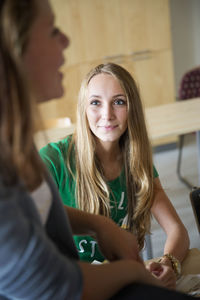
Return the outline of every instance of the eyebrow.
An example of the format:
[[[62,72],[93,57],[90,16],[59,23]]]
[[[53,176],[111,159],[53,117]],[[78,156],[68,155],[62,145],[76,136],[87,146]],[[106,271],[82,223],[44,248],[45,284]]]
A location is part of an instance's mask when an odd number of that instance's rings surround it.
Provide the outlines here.
[[[122,97],[126,98],[126,96],[124,94],[117,94],[115,95],[111,98]],[[97,98],[101,98],[101,96],[97,95],[91,95],[89,98],[89,99],[94,97]]]
[[[113,98],[118,97],[126,97],[125,94],[117,94],[116,96],[115,94]]]
[[[101,96],[97,95],[91,95],[89,98],[89,99],[94,97],[97,98],[101,98]]]

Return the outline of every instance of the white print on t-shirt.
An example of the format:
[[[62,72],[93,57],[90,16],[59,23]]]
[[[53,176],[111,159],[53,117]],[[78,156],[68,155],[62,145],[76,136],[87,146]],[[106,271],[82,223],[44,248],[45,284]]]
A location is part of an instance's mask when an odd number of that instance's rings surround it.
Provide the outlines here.
[[[122,192],[121,194],[121,198],[118,205],[117,209],[122,210],[124,209],[124,205],[123,207],[125,196],[125,192]],[[114,206],[110,206],[110,208],[114,208]]]
[[[95,241],[88,241],[84,239],[80,241],[79,244],[79,249],[80,247],[79,253],[84,253],[85,251],[84,246],[83,248],[83,244],[87,244],[90,243],[91,245],[91,255],[89,256],[94,257],[95,253],[95,250],[97,242]]]
[[[118,222],[117,224],[120,226],[122,226],[124,219],[125,218],[121,218]]]
[[[91,249],[90,253],[91,258],[95,256],[95,254],[96,246],[97,242],[93,240],[87,241],[86,239],[82,239],[79,243],[79,253],[84,253],[86,250],[85,248],[90,244]],[[124,204],[125,196],[125,192],[122,192],[121,195],[121,197],[117,207],[118,210],[121,210],[125,209]],[[119,225],[121,226],[124,219],[125,218],[121,218],[118,222],[118,226]],[[111,206],[110,206],[110,208],[115,208]],[[88,248],[87,250],[88,251]]]
[[[125,208],[122,206],[124,202],[124,197],[125,193],[123,192],[122,192],[120,201],[118,207],[119,210],[123,210]]]

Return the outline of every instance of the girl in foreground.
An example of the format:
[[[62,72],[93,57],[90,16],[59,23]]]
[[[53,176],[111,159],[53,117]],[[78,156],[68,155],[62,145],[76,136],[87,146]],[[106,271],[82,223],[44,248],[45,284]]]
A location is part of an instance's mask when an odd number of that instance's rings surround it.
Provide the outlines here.
[[[118,228],[112,221],[102,216],[97,216],[71,209],[69,211],[69,220],[75,233],[89,233],[96,236],[105,256],[110,260],[114,257],[123,259],[106,265],[94,266],[79,262],[77,253],[73,243],[70,226],[56,189],[39,158],[33,142],[34,125],[33,120],[33,114],[34,98],[38,101],[45,101],[62,95],[62,74],[58,71],[63,62],[63,51],[69,43],[67,39],[54,25],[54,17],[50,6],[47,0],[0,0],[0,141],[1,145],[0,168],[0,300],[12,299],[41,300],[52,299],[108,299],[126,285],[137,281],[157,285],[158,281],[147,271],[139,260],[137,248],[133,236]],[[128,295],[140,300],[150,294],[156,299],[173,296],[183,300],[186,296],[154,287],[137,285],[135,290],[128,291]],[[116,243],[116,238],[112,241],[111,236],[118,237],[122,243],[119,247]],[[102,234],[106,227],[107,235]]]

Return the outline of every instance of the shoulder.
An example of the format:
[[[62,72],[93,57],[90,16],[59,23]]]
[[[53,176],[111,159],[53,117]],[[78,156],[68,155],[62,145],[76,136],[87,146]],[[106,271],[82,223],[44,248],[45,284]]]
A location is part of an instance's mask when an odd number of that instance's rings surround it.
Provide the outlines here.
[[[0,226],[1,230],[0,235],[0,244],[1,242],[0,255],[1,274],[0,289],[2,295],[9,293],[10,298],[26,299],[27,294],[32,295],[31,299],[38,299],[49,298],[53,299],[56,295],[56,299],[68,299],[70,295],[74,295],[74,299],[79,299],[82,283],[82,277],[81,272],[78,266],[70,257],[68,249],[65,258],[59,252],[52,241],[46,234],[41,224],[33,202],[26,188],[19,182],[10,186],[6,185],[0,176]],[[49,272],[49,261],[54,261],[55,267],[55,272]],[[38,290],[38,282],[42,281],[48,289]],[[24,274],[24,268],[28,268],[30,280],[27,281],[26,274]],[[26,280],[27,284],[24,289],[21,284]],[[57,273],[62,274],[59,281]],[[68,284],[62,284],[65,280]],[[50,275],[46,276],[47,272]]]
[[[71,134],[70,136],[68,136],[62,140],[58,142],[54,143],[50,143],[45,146],[46,147],[41,148],[39,152],[42,159],[48,159],[46,158],[54,159],[58,159],[58,157],[66,157],[66,156],[68,152],[69,146],[71,142],[72,138]]]
[[[37,220],[39,223],[39,217],[36,209],[25,186],[19,180],[12,184],[8,185],[4,183],[2,179],[0,181],[0,212],[1,216],[0,224],[2,231],[3,229],[8,231],[9,233],[9,229],[14,231],[12,232],[18,232],[19,228],[19,219],[22,225],[27,215],[29,220]],[[2,239],[2,235],[0,233],[0,240]],[[15,227],[18,223],[18,227]]]
[[[5,182],[4,183],[4,179],[0,176],[0,204],[1,204],[7,201],[8,202],[7,200],[12,200],[14,196],[17,197],[18,193],[19,189],[20,191],[20,185],[18,183],[12,184],[14,185],[7,186]]]

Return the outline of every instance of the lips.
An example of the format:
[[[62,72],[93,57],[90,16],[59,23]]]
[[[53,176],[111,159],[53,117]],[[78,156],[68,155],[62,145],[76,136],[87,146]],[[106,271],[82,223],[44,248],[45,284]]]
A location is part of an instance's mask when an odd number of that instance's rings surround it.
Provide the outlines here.
[[[107,124],[103,125],[98,125],[98,127],[117,127],[119,125],[115,124]]]
[[[110,126],[112,125],[108,126],[105,126],[106,130],[107,129],[111,128],[109,129],[113,128],[116,128],[117,126],[118,125]]]
[[[60,70],[61,73],[63,71],[63,67],[65,63],[65,59],[63,57],[61,61],[58,65],[58,69]]]
[[[58,72],[60,77],[63,78],[64,68],[63,68],[65,61],[63,58],[62,61],[59,65],[58,68]]]
[[[102,125],[104,126],[101,125],[97,127],[107,130],[112,130],[118,127],[118,125]]]

